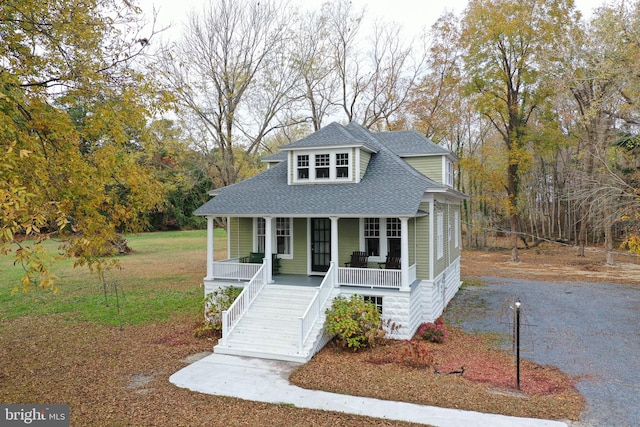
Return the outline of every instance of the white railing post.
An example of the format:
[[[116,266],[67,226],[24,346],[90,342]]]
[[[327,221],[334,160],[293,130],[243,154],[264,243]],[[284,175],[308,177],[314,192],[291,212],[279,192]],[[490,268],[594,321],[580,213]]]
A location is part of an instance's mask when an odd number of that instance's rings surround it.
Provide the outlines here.
[[[305,320],[304,316],[299,318],[299,330],[300,330],[298,346],[299,350],[298,352],[300,355],[303,351],[304,347],[304,341],[305,329],[304,324]]]
[[[229,311],[225,310],[222,313],[222,335],[221,339],[223,347],[225,344],[226,346],[226,339],[228,335],[228,312]]]

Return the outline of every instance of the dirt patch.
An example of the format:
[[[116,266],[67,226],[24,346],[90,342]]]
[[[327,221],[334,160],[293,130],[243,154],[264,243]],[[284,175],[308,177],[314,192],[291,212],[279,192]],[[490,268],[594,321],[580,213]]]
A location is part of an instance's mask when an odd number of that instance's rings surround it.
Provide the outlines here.
[[[606,253],[599,248],[588,248],[584,257],[577,257],[577,248],[553,243],[544,243],[537,248],[519,250],[520,262],[511,262],[511,254],[509,250],[503,249],[494,249],[489,251],[471,250],[465,250],[462,255],[461,272],[463,277],[473,277],[492,276],[563,282],[600,282],[640,286],[640,260],[637,256],[617,251],[614,256],[614,265],[606,265]]]

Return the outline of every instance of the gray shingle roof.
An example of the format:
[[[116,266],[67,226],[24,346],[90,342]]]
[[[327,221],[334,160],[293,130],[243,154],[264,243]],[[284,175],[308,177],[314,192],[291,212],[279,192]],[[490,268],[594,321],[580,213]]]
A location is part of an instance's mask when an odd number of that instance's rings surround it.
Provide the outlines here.
[[[323,147],[340,145],[345,146],[362,146],[371,149],[366,142],[368,138],[363,138],[352,132],[349,132],[348,128],[334,122],[307,136],[299,140],[286,145],[280,148],[281,151],[287,151],[297,149],[309,149]]]
[[[311,184],[287,185],[287,162],[282,162],[247,180],[212,192],[216,196],[195,211],[195,215],[244,216],[272,215],[277,216],[415,216],[424,194],[427,190],[446,190],[446,186],[439,184],[419,173],[382,144],[373,133],[353,123],[346,126],[333,123],[313,134],[286,146],[288,149],[357,144],[365,146],[374,151],[365,174],[359,183]],[[382,140],[386,143],[393,139],[393,133],[387,133]],[[410,135],[402,140],[414,141],[415,136]],[[416,132],[424,140],[429,141]]]
[[[383,132],[374,134],[375,138],[377,139],[398,156],[413,156],[446,155],[452,155],[451,151],[434,143],[423,135],[415,130],[405,131]]]

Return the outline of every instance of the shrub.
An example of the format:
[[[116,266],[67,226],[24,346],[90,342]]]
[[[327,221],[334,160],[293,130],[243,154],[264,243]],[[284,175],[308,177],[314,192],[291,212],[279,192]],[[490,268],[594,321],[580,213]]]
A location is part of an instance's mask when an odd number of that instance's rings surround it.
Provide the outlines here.
[[[373,304],[369,302],[365,302],[361,295],[352,295],[350,299],[340,296],[335,298],[330,309],[326,312],[327,316],[326,321],[325,328],[328,334],[336,335],[335,343],[342,348],[350,348],[354,351],[367,347],[374,347],[385,335],[381,315]]]
[[[447,336],[448,332],[442,320],[442,318],[438,318],[434,323],[425,323],[421,324],[418,330],[418,335],[427,341],[435,343],[443,343]]]
[[[433,365],[433,357],[425,343],[409,340],[411,341],[404,341],[402,346],[399,351],[397,358],[399,363],[403,365],[415,368],[426,369]]]
[[[204,302],[204,323],[195,328],[194,335],[197,337],[220,337],[222,333],[222,312],[229,308],[242,291],[241,288],[231,286],[224,288],[220,288],[206,296]]]

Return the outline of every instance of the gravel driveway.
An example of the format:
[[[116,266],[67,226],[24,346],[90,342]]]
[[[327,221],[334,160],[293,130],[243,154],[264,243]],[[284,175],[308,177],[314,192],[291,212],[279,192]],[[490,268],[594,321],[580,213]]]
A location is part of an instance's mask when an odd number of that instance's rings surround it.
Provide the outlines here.
[[[468,331],[495,332],[506,334],[504,346],[511,348],[513,313],[509,306],[516,297],[522,302],[521,317],[521,356],[537,363],[553,365],[576,378],[576,386],[586,399],[586,408],[577,426],[606,426],[633,427],[640,426],[640,289],[629,286],[597,283],[557,283],[488,277],[484,277],[485,285],[463,287],[452,301],[444,318]]]

